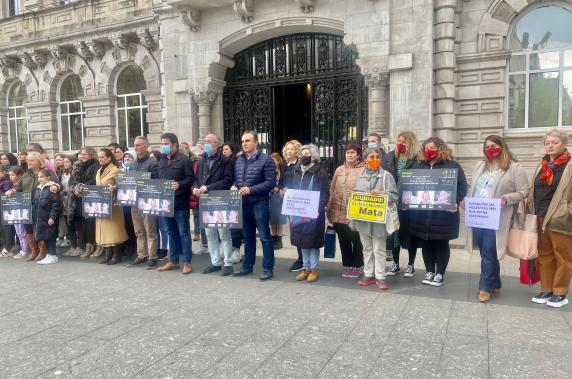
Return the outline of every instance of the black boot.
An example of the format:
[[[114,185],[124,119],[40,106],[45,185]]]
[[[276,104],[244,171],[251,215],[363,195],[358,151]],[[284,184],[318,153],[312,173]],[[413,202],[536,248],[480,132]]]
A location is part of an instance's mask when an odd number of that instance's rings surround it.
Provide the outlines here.
[[[100,264],[108,264],[110,260],[111,260],[113,255],[112,248],[108,247],[107,247],[103,249],[105,250],[105,256],[104,260],[101,261]]]
[[[113,253],[111,260],[106,264],[108,265],[114,265],[121,262],[121,256],[122,250],[121,246],[117,245],[110,249]]]
[[[273,236],[274,242],[274,250],[277,250],[283,248],[282,237],[283,236]]]

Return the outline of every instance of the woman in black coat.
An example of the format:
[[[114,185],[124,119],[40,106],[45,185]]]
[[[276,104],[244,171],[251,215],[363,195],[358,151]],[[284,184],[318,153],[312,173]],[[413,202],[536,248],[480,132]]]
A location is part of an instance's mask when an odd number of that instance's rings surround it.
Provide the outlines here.
[[[39,171],[38,176],[39,184],[34,194],[32,201],[32,214],[34,238],[36,240],[39,250],[39,256],[37,259],[37,264],[50,264],[57,263],[56,248],[56,240],[58,233],[58,225],[60,206],[60,197],[58,193],[54,193],[50,191],[51,186],[56,185],[51,180],[51,173],[44,168]]]
[[[450,256],[449,241],[458,238],[459,233],[460,217],[457,207],[467,194],[467,181],[462,167],[453,159],[452,152],[440,138],[431,137],[422,144],[417,163],[413,165],[412,169],[457,169],[457,177],[456,208],[452,210],[409,210],[411,242],[422,246],[422,253],[427,272],[422,283],[434,286],[441,286],[444,281],[444,277]]]
[[[231,229],[231,234],[233,253],[233,263],[237,264],[241,262],[242,258],[240,251],[241,246],[243,237],[242,234],[242,229]],[[236,161],[236,156],[239,150],[237,146],[232,143],[228,142],[222,145],[222,154],[226,157],[233,161],[232,162],[233,168]]]
[[[385,170],[393,175],[399,192],[399,187],[402,171],[410,169],[417,163],[417,156],[419,151],[418,140],[415,134],[410,131],[403,131],[398,134],[396,144],[396,149],[387,156],[387,160],[383,165]],[[400,223],[400,229],[389,236],[386,244],[388,250],[392,251],[393,262],[392,269],[386,274],[391,276],[400,274],[400,252],[402,247],[408,250],[408,262],[406,270],[404,274],[405,277],[413,277],[415,272],[414,265],[418,245],[411,243],[408,213],[402,210],[398,210],[398,214]]]
[[[291,217],[290,230],[291,228],[291,244],[301,249],[303,260],[303,270],[296,276],[296,280],[300,281],[307,280],[312,283],[318,279],[318,275],[317,271],[320,253],[320,248],[324,246],[325,222],[325,209],[329,196],[329,182],[327,173],[319,163],[319,157],[318,148],[314,145],[304,145],[301,149],[300,163],[295,168],[290,180],[288,189],[304,190],[309,191],[319,191],[320,195],[318,207],[318,217],[313,219],[296,217]]]

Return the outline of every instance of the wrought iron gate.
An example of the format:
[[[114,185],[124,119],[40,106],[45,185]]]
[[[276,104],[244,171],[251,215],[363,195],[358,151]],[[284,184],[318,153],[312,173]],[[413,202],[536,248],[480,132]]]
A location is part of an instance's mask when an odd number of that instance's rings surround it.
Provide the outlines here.
[[[328,34],[297,34],[266,41],[245,50],[235,56],[235,67],[227,71],[226,80],[228,84],[224,91],[224,118],[225,140],[239,142],[241,133],[245,130],[254,130],[258,132],[261,146],[266,152],[281,151],[282,146],[275,146],[274,131],[274,98],[273,87],[279,85],[312,83],[312,140],[319,148],[323,162],[330,171],[343,160],[343,150],[348,141],[361,141],[363,134],[367,129],[367,88],[356,64],[357,53],[349,46],[343,44],[342,37]]]

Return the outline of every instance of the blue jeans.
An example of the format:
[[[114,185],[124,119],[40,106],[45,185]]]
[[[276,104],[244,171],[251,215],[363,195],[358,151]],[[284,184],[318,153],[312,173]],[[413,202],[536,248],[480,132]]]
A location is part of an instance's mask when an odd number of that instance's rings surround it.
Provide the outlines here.
[[[303,260],[303,265],[304,269],[317,269],[320,255],[320,249],[301,249]]]
[[[204,228],[208,242],[208,247],[211,258],[211,264],[215,266],[220,266],[224,263],[224,266],[231,267],[233,266],[232,251],[232,243],[230,229],[226,228]],[[224,261],[222,263],[220,253],[220,246],[222,245],[224,257]]]
[[[179,256],[183,253],[183,263],[190,263],[192,259],[191,241],[190,232],[190,211],[187,209],[175,209],[174,213],[174,217],[162,217],[162,221],[166,225],[169,238],[169,249],[170,261],[174,263],[179,263]]]
[[[481,272],[479,284],[479,289],[484,291],[491,292],[493,288],[501,288],[500,266],[497,254],[496,243],[496,232],[493,230],[477,228],[472,228],[474,237],[480,250],[481,258]]]
[[[243,204],[243,224],[244,254],[243,269],[251,272],[255,263],[256,251],[256,228],[258,230],[263,250],[263,260],[262,265],[264,270],[273,270],[275,259],[274,257],[273,242],[269,227],[269,203],[267,199],[253,204]]]

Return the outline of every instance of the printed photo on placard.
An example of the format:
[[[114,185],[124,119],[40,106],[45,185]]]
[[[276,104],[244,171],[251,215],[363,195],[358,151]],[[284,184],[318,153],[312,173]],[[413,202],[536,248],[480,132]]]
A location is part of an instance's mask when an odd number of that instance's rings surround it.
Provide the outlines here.
[[[199,196],[199,212],[200,228],[206,228],[216,227],[219,228],[234,228],[238,229],[242,228],[242,196],[236,191],[210,191]]]
[[[152,173],[148,172],[138,172],[120,172],[117,174],[116,203],[119,205],[127,205],[131,206],[137,204],[137,181],[141,179],[150,179]]]
[[[111,218],[112,214],[112,195],[107,186],[103,186],[85,185],[82,190],[82,201],[83,207],[82,211],[85,218]]]
[[[31,196],[30,192],[16,192],[9,197],[5,195],[0,196],[2,219],[2,225],[27,224],[32,224],[32,211]]]
[[[415,169],[411,170],[403,170],[400,181],[399,202],[399,209],[405,209],[428,210],[451,210],[456,209],[457,169]]]
[[[174,199],[175,191],[173,191],[172,186],[173,181],[160,179],[139,179],[137,182],[137,208],[144,214],[166,217],[174,217]]]

